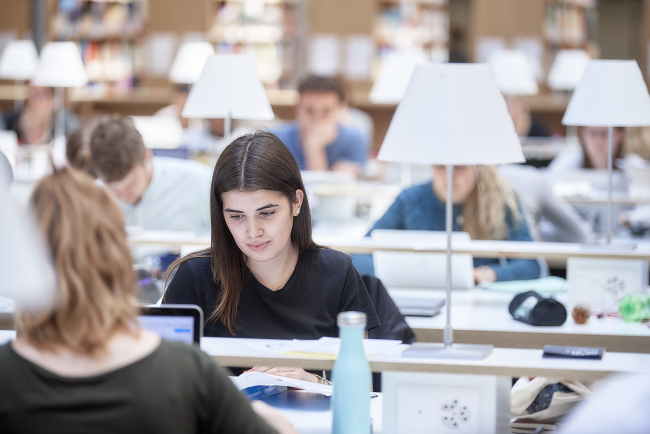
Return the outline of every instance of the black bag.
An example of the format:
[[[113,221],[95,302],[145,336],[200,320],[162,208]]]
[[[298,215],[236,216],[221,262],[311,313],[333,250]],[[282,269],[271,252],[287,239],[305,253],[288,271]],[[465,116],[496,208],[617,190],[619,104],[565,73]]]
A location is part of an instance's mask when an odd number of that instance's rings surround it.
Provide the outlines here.
[[[509,311],[513,318],[519,321],[536,326],[560,326],[567,320],[567,312],[565,307],[558,301],[553,298],[545,298],[534,291],[527,292],[518,294],[514,297],[509,306]]]

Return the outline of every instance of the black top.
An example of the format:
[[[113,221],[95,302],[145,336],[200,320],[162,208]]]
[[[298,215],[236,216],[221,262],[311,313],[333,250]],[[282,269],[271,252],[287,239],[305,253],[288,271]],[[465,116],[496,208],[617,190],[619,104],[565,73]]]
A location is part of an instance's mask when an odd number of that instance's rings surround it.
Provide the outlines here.
[[[348,311],[361,311],[367,314],[367,330],[377,327],[380,323],[367,291],[349,256],[331,249],[322,249],[301,252],[294,271],[284,287],[276,291],[268,289],[249,273],[239,300],[236,336],[246,338],[277,339],[318,339],[322,337],[338,337],[336,319],[339,312]],[[213,281],[210,258],[193,258],[181,264],[167,290],[163,303],[184,304],[198,304],[204,311],[206,318],[210,316],[216,305],[221,288]],[[220,320],[206,321],[203,335],[213,337],[234,337]]]
[[[62,377],[40,367],[19,356],[9,344],[0,347],[0,430],[3,434],[16,433],[155,433],[159,434],[196,433],[277,433],[253,411],[248,402],[227,377],[223,369],[198,349],[186,344],[163,341],[159,347],[146,357],[127,366],[102,375],[78,378]]]

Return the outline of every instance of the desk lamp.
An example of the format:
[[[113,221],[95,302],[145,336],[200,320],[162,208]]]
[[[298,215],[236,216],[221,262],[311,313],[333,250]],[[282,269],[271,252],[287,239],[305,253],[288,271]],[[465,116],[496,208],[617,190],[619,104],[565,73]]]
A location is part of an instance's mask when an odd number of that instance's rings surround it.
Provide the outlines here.
[[[191,89],[182,113],[184,118],[225,119],[225,137],[230,138],[232,119],[272,120],[274,115],[264,88],[255,70],[252,57],[238,54],[214,54],[208,58],[199,79]]]
[[[612,232],[613,146],[612,141],[613,127],[623,127],[646,126],[650,125],[650,96],[640,70],[635,60],[591,60],[588,64],[584,74],[573,94],[562,121],[563,125],[580,126],[607,126],[609,130],[608,155],[608,191],[607,214],[607,245],[612,246]]]
[[[368,97],[372,103],[381,104],[396,104],[400,102],[405,92],[412,74],[417,65],[428,63],[424,55],[421,51],[396,52],[388,54],[382,63],[377,76],[374,81]]]
[[[398,106],[389,127],[378,156],[378,160],[390,162],[447,165],[446,226],[446,325],[444,331],[444,344],[426,344],[429,357],[444,358],[481,359],[490,353],[493,347],[489,345],[464,345],[454,344],[451,323],[451,244],[453,205],[452,200],[453,166],[512,163],[525,162],[521,146],[503,96],[500,91],[490,66],[486,64],[432,64],[417,66],[412,76],[405,94]]]
[[[186,42],[181,46],[176,54],[168,75],[169,79],[172,83],[185,84],[193,85],[199,78],[206,62],[209,57],[215,53],[213,46],[207,42]]]
[[[516,50],[497,50],[490,56],[489,63],[494,73],[498,85],[502,93],[507,96],[530,95],[534,95],[539,92],[539,88],[529,61],[523,52]]]
[[[17,112],[22,105],[22,101],[19,97],[18,91],[18,87],[22,82],[31,80],[35,72],[38,59],[38,54],[35,46],[32,40],[11,40],[5,47],[0,58],[0,78],[14,80],[15,99],[14,108]]]
[[[77,46],[74,42],[49,42],[42,48],[40,59],[33,78],[31,84],[35,86],[54,87],[57,101],[59,114],[56,118],[55,129],[55,139],[65,136],[65,99],[64,88],[69,87],[78,87],[85,86],[89,80]]]
[[[556,55],[547,78],[547,84],[552,90],[562,92],[571,92],[576,88],[580,81],[590,60],[590,56],[585,50],[577,49],[559,50]]]

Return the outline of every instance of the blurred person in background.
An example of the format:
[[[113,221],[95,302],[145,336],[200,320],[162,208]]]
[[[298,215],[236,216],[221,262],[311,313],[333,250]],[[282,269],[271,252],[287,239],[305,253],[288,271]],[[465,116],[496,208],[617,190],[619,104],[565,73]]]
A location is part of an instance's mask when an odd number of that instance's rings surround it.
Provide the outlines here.
[[[367,158],[369,145],[368,138],[359,129],[342,125],[341,119],[345,106],[346,98],[342,87],[338,80],[334,78],[311,75],[304,79],[299,86],[300,99],[295,109],[296,121],[278,127],[271,130],[290,150],[299,166],[300,170],[310,170],[323,171],[328,170],[350,172],[358,176],[362,171]]]
[[[527,223],[518,199],[512,187],[496,166],[484,165],[480,166],[454,166],[453,175],[453,231],[467,231],[473,240],[493,240],[532,241]],[[411,230],[445,231],[447,186],[446,175],[446,167],[435,165],[433,169],[433,181],[403,190],[386,212],[374,225],[367,235],[376,229]],[[503,262],[495,258],[474,258],[474,279],[476,283],[502,281],[537,279],[540,275],[540,266],[536,260],[522,259],[511,259]],[[375,274],[371,255],[353,255],[354,264],[361,274]]]
[[[550,132],[547,126],[533,118],[528,108],[521,98],[510,96],[506,96],[506,101],[509,112],[513,120],[517,134],[521,137],[550,137]]]
[[[31,203],[56,264],[59,296],[58,307],[41,312],[18,311],[18,332],[16,340],[0,347],[0,392],[0,433],[74,432],[167,433],[296,433],[295,429],[276,411],[262,403],[250,404],[231,382],[224,370],[198,348],[184,343],[164,341],[159,335],[142,328],[137,320],[138,310],[135,302],[136,280],[119,209],[111,197],[86,174],[71,168],[65,168],[43,179],[35,189]]]
[[[6,115],[4,120],[7,129],[15,131],[21,144],[41,144],[50,142],[54,136],[56,116],[61,116],[61,113],[55,113],[55,97],[53,88],[30,86],[28,96],[24,106],[17,111],[12,112]],[[79,128],[79,122],[77,116],[71,111],[66,109],[65,116],[65,134],[67,135]]]
[[[588,169],[606,171],[608,163],[607,159],[608,151],[608,127],[598,127],[590,126],[588,127],[580,127],[578,135],[581,146],[579,150],[568,149],[557,155],[549,165],[548,170],[552,173],[560,173],[567,170]],[[626,132],[624,127],[614,127],[612,140],[613,148],[613,163],[615,168],[617,159],[622,159],[625,155],[625,150]]]
[[[210,233],[209,191],[212,173],[209,167],[195,161],[153,156],[151,150],[146,149],[142,137],[135,127],[131,119],[117,116],[113,116],[101,122],[93,131],[90,140],[90,151],[93,170],[106,187],[119,200],[127,226],[139,227],[144,230],[173,231],[187,231],[197,233]],[[147,254],[162,253],[159,249],[151,249],[139,248],[133,252],[139,261]]]

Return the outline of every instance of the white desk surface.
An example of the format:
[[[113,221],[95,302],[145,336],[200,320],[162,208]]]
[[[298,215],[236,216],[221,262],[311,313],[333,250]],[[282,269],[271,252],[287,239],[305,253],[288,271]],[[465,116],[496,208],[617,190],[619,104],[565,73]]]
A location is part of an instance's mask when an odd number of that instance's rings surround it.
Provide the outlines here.
[[[495,348],[493,352],[483,360],[456,360],[413,358],[405,358],[400,354],[377,356],[368,358],[372,372],[394,371],[489,375],[513,377],[528,376],[541,376],[588,381],[602,378],[613,373],[624,372],[633,372],[650,373],[650,355],[640,354],[606,352],[602,360],[544,359],[541,350],[513,349]],[[203,350],[224,366],[252,366],[256,365],[299,366],[306,369],[331,370],[334,362],[328,359],[263,353],[247,345],[246,341],[255,341],[259,344],[277,342],[270,340],[250,340],[234,338],[203,338],[201,346]]]
[[[493,352],[483,360],[456,360],[413,358],[405,358],[399,353],[368,358],[373,372],[391,371],[444,373],[489,375],[515,377],[526,376],[541,376],[588,381],[602,378],[613,373],[643,373],[650,374],[650,355],[645,354],[606,352],[602,360],[544,359],[541,350],[495,348]],[[270,343],[279,341],[235,338],[202,338],[201,349],[224,366],[252,366],[256,365],[299,366],[306,369],[331,370],[335,361],[328,359],[281,355],[259,352],[245,342]],[[15,331],[0,331],[0,345],[15,338]]]
[[[548,260],[566,260],[571,257],[576,258],[597,258],[650,260],[650,243],[646,240],[638,241],[635,249],[629,250],[608,249],[604,247],[586,246],[575,243],[500,241],[474,240],[470,242],[456,243],[452,248],[454,253],[463,254],[470,254],[475,257],[494,258],[504,257],[509,258],[533,258],[542,257]],[[429,244],[395,243],[379,243],[368,238],[354,239],[344,236],[330,236],[320,235],[314,237],[317,243],[347,253],[358,253],[367,254],[377,250],[400,252],[445,253],[447,248],[444,243]],[[178,247],[186,245],[201,247],[209,247],[211,237],[188,232],[142,231],[129,236],[129,242],[133,245],[165,245]]]
[[[497,347],[515,348],[541,349],[546,345],[558,345],[604,347],[609,351],[624,352],[650,353],[650,328],[647,324],[626,322],[621,319],[608,317],[600,319],[592,316],[586,325],[577,325],[569,315],[564,325],[555,327],[542,327],[529,325],[516,320],[508,313],[508,305],[514,295],[478,290],[470,291],[453,291],[451,315],[455,343],[493,344]],[[446,323],[446,311],[444,307],[441,313],[433,317],[406,317],[407,322],[415,332],[419,342],[441,342],[443,329]],[[445,298],[444,290],[393,289],[389,293],[398,297],[433,298]],[[563,302],[564,293],[558,297]]]

